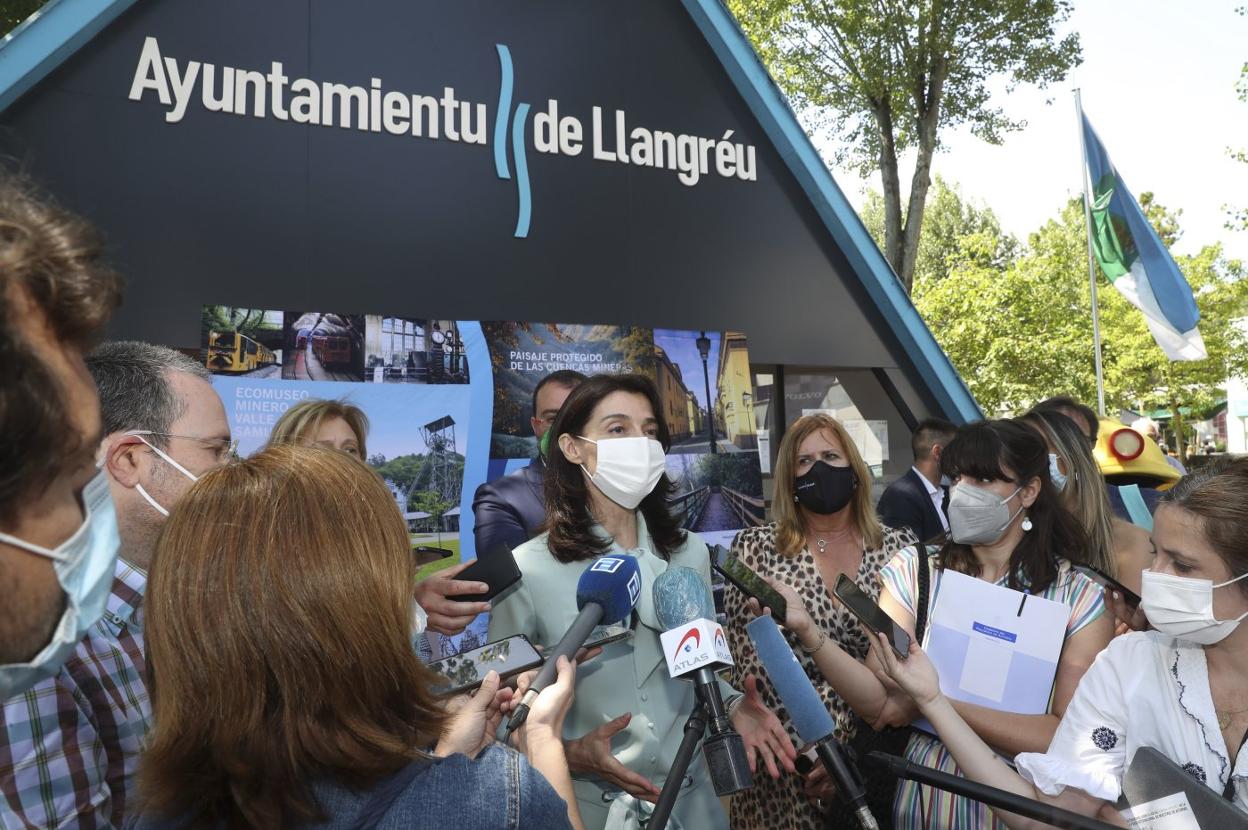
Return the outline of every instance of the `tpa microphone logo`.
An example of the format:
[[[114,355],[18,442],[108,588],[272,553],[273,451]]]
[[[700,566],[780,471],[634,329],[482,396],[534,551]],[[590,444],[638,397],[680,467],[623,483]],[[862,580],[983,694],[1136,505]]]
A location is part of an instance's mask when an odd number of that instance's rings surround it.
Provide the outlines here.
[[[701,642],[700,632],[696,626],[687,631],[678,644],[677,651],[687,654],[692,653],[694,649],[699,647]]]
[[[640,595],[640,578],[639,573],[634,572],[630,578],[626,586],[629,593],[631,605],[636,606]]]

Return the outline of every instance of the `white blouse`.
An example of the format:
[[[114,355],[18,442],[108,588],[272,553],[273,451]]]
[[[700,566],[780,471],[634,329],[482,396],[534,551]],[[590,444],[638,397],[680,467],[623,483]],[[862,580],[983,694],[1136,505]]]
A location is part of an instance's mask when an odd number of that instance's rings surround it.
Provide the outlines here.
[[[1020,773],[1048,796],[1058,795],[1068,785],[1113,803],[1120,797],[1123,775],[1139,747],[1153,747],[1221,795],[1229,776],[1235,777],[1235,804],[1248,809],[1248,751],[1240,751],[1233,770],[1210,694],[1204,649],[1199,646],[1152,631],[1127,634],[1113,639],[1082,678],[1046,753],[1021,753],[1014,760]]]

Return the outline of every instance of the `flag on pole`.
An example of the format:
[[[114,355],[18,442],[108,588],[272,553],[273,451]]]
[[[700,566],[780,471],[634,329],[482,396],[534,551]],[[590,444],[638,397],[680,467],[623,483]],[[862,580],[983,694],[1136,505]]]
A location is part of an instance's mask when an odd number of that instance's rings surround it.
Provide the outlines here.
[[[1087,170],[1091,187],[1091,245],[1100,267],[1115,288],[1142,313],[1155,340],[1170,360],[1178,361],[1202,360],[1208,356],[1197,326],[1200,316],[1190,286],[1116,170],[1087,118],[1082,116]]]

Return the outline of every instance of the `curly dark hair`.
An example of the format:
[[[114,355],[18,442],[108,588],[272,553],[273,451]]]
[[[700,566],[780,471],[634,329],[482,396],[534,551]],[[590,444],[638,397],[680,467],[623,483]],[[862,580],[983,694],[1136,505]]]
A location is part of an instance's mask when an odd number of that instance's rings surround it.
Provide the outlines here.
[[[0,525],[13,523],[20,507],[38,497],[85,452],[95,449],[83,444],[95,437],[77,435],[65,403],[63,385],[31,343],[28,334],[43,327],[58,342],[83,354],[92,346],[121,298],[121,278],[102,264],[102,238],[87,221],[60,208],[36,191],[30,181],[0,166],[0,430],[6,438],[0,444]]]
[[[641,374],[599,374],[591,377],[575,388],[566,400],[551,428],[552,439],[545,478],[546,526],[548,533],[548,548],[558,561],[565,563],[590,559],[606,554],[610,548],[610,542],[593,532],[594,521],[589,511],[589,483],[581,467],[567,460],[557,448],[557,440],[562,434],[581,435],[596,406],[608,395],[621,391],[644,396],[650,404],[657,422],[657,438],[666,452],[670,446],[670,433],[664,418],[662,405],[653,382]],[[665,473],[638,506],[660,556],[666,558],[683,544],[686,538],[679,515],[672,510],[671,499],[675,492],[675,486]]]
[[[1022,486],[1036,477],[1041,481],[1039,493],[1026,513],[1033,526],[1015,547],[1008,564],[1007,585],[1013,589],[1039,593],[1048,588],[1057,576],[1058,556],[1079,564],[1087,564],[1090,545],[1086,532],[1072,514],[1061,505],[1060,498],[1050,479],[1046,445],[1036,432],[1015,419],[978,421],[962,426],[942,454],[942,469],[952,480],[966,474],[974,479],[1007,481]],[[978,577],[980,568],[969,545],[954,543],[951,537],[942,548],[937,565]]]

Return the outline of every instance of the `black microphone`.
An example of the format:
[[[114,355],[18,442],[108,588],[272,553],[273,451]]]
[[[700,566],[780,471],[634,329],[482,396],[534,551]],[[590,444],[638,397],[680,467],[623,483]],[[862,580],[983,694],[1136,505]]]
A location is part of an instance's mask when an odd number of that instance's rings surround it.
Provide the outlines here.
[[[641,579],[637,562],[630,556],[606,556],[596,560],[582,573],[577,586],[577,604],[580,612],[558,643],[545,656],[545,661],[506,725],[503,734],[504,741],[525,722],[531,706],[540,692],[555,681],[557,676],[557,660],[560,655],[572,660],[594,628],[601,623],[614,624],[630,616],[640,594]]]
[[[708,718],[708,734],[703,743],[703,752],[716,794],[721,796],[752,787],[752,779],[742,738],[733,728],[725,707],[715,669],[734,665],[722,629],[714,619],[714,605],[710,590],[697,572],[687,567],[673,566],[657,577],[653,586],[654,603],[659,625],[665,629],[661,639],[670,674],[674,678],[689,677],[696,683],[699,701],[706,707]]]
[[[861,777],[834,734],[834,723],[825,706],[772,618],[761,615],[746,625],[747,632],[755,647],[759,661],[788,712],[793,726],[804,743],[813,743],[818,757],[834,781],[841,796],[853,810],[863,830],[878,830],[878,826],[867,805],[866,791]]]

